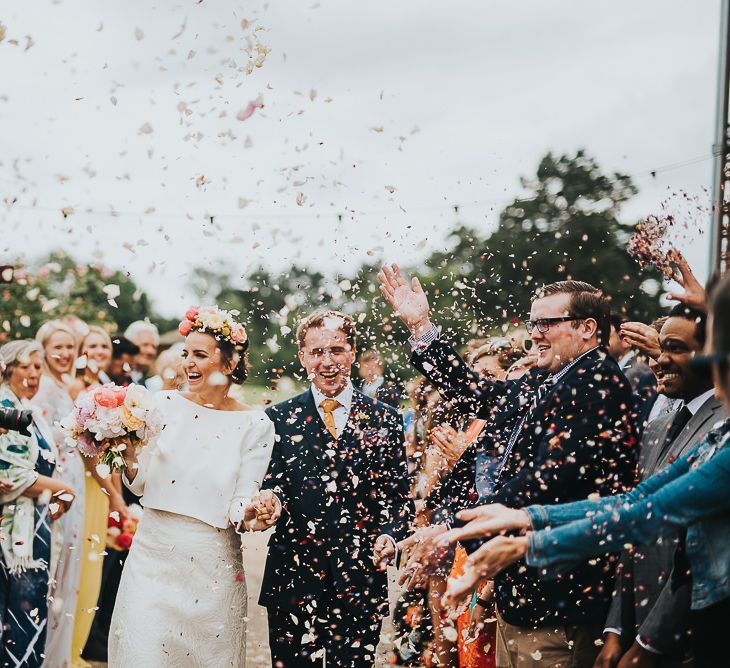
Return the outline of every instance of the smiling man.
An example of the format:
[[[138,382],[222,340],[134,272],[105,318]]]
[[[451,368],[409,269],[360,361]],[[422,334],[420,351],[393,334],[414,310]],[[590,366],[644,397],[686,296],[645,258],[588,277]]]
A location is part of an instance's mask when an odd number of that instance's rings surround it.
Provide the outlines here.
[[[352,387],[351,374],[356,354],[356,329],[351,317],[335,310],[313,313],[300,324],[297,332],[298,356],[311,384],[307,391],[266,411],[276,426],[277,439],[263,488],[274,491],[281,512],[269,548],[259,603],[267,608],[273,667],[320,665],[325,652],[327,665],[351,668],[373,666],[382,618],[387,609],[387,583],[385,567],[396,553],[395,542],[406,536],[412,511],[401,416],[394,409],[361,393]]]
[[[383,295],[411,333],[412,364],[432,382],[444,396],[462,407],[465,412],[490,420],[488,438],[500,457],[487,503],[503,503],[514,508],[539,499],[562,503],[630,488],[634,482],[636,449],[632,388],[606,349],[610,331],[608,302],[595,287],[580,281],[563,281],[545,286],[535,293],[526,325],[538,357],[537,366],[518,381],[505,382],[476,377],[431,322],[428,300],[417,278],[408,284],[396,266],[383,268],[379,276]],[[540,581],[537,570],[519,562],[495,578],[495,597],[498,611],[497,664],[500,668],[525,668],[533,666],[592,666],[608,609],[614,580],[614,560],[611,556],[583,562],[557,581]],[[432,550],[445,527],[430,527],[426,538],[408,539],[416,546],[407,569],[432,568],[444,550]]]
[[[613,600],[606,624],[605,644],[601,652],[601,665],[614,666],[623,655],[622,663],[638,667],[675,668],[686,665],[691,592],[689,582],[672,582],[670,576],[679,539],[679,535],[671,535],[653,544],[623,552]],[[710,367],[693,365],[693,357],[702,350],[705,343],[706,314],[680,304],[674,307],[661,327],[659,339],[661,353],[656,361],[663,394],[682,406],[649,423],[642,438],[639,468],[642,479],[647,479],[685,454],[704,438],[709,430],[726,416],[721,403],[714,395],[711,371]]]

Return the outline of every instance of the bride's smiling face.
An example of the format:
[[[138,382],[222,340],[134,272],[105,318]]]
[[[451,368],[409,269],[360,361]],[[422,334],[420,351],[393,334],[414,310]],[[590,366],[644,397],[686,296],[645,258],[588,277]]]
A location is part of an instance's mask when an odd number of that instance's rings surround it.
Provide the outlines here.
[[[200,332],[193,331],[186,337],[182,354],[184,371],[186,375],[189,389],[193,392],[202,390],[211,385],[226,385],[230,383],[230,376],[231,370],[230,365],[225,363],[215,340],[211,335]]]

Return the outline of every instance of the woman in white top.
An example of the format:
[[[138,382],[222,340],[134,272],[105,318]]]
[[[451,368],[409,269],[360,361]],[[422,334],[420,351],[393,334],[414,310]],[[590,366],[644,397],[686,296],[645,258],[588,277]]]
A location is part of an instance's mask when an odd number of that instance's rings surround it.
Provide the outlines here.
[[[129,448],[125,454],[127,469],[125,484],[141,497],[145,510],[124,568],[109,634],[109,666],[113,668],[177,666],[244,666],[245,658],[246,589],[239,531],[267,529],[276,520],[267,513],[272,507],[258,495],[274,442],[274,425],[262,410],[250,410],[228,395],[232,383],[243,383],[247,374],[245,354],[248,344],[244,328],[227,312],[211,307],[189,310],[179,329],[186,338],[182,356],[189,392],[163,391],[156,395],[166,424],[157,442],[140,449]]]

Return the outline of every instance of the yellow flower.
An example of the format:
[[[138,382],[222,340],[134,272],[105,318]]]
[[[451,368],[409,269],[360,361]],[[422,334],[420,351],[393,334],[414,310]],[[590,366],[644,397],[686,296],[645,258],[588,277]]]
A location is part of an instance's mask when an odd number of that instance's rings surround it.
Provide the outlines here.
[[[123,426],[130,431],[135,431],[140,428],[145,424],[144,420],[138,418],[134,416],[125,405],[123,408]]]

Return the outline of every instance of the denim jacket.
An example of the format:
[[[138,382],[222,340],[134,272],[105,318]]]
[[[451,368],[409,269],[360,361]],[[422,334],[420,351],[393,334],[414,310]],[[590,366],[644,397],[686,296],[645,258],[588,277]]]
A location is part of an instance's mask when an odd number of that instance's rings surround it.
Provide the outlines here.
[[[623,549],[629,544],[648,544],[687,526],[686,553],[691,565],[692,583],[692,609],[701,609],[730,597],[730,445],[730,419],[707,435],[693,450],[639,485],[629,493],[603,498],[549,506],[534,505],[526,508],[534,531],[529,537],[529,546],[526,558],[527,564],[543,569],[544,574],[551,576],[566,570],[566,566],[590,556]]]

